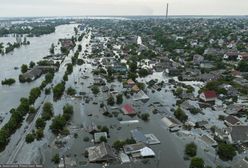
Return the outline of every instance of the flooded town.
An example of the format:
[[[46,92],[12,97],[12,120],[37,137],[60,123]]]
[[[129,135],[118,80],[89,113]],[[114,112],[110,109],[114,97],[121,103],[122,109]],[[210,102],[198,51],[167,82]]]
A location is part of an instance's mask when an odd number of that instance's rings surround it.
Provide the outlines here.
[[[69,17],[17,18],[0,20],[0,63],[1,67],[0,80],[0,167],[79,168],[83,167],[92,168],[189,168],[248,168],[248,22],[248,17],[147,17]]]

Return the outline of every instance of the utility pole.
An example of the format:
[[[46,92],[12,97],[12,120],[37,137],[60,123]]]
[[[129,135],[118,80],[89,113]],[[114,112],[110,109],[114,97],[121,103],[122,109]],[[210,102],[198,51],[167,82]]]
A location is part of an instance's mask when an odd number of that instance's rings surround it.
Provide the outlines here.
[[[166,11],[166,19],[168,19],[169,9],[169,4],[167,2]]]

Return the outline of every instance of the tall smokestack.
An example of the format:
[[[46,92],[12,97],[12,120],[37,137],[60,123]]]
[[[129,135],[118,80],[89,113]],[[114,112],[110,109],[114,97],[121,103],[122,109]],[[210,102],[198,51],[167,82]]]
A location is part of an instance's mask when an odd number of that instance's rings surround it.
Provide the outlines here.
[[[168,2],[167,4],[166,11],[166,20],[168,18],[169,6]]]

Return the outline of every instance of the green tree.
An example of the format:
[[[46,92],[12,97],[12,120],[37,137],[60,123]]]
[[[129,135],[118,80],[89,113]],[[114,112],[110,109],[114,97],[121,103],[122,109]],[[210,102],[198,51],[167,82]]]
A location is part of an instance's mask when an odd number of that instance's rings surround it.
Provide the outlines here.
[[[40,88],[38,87],[31,89],[29,96],[29,104],[34,104],[34,103],[39,96],[40,96],[41,92]]]
[[[46,102],[46,104],[45,102],[43,106],[42,119],[46,120],[50,120],[53,115],[53,104],[49,102]]]
[[[69,95],[72,96],[76,94],[76,90],[74,89],[75,88],[69,87],[66,92],[68,96]]]
[[[54,100],[57,100],[61,98],[64,92],[65,88],[65,84],[66,83],[62,82],[58,84],[53,88],[53,94]]]
[[[32,143],[34,141],[35,137],[33,134],[27,134],[25,139],[27,143]]]
[[[197,148],[196,144],[192,142],[192,143],[187,144],[185,148],[185,154],[191,157],[192,157],[196,156],[197,152]]]
[[[29,113],[36,113],[36,109],[32,106],[30,106],[29,109]]]
[[[0,132],[0,151],[2,151],[6,146],[8,142],[8,137],[7,133],[5,129],[1,129]]]
[[[122,148],[124,148],[122,147],[126,144],[124,143],[126,142],[118,140],[113,143],[113,147],[118,151]]]
[[[242,72],[248,72],[248,62],[246,61],[242,61],[244,60],[240,61],[238,65],[238,69]]]
[[[66,126],[66,121],[64,117],[60,115],[58,116],[57,116],[52,120],[52,124],[50,125],[50,129],[51,129],[53,133],[57,135],[63,131],[65,126]]]
[[[28,66],[25,64],[24,63],[21,67],[21,72],[24,73],[28,71]]]
[[[204,166],[204,160],[198,157],[196,157],[192,159],[190,164],[190,168],[204,168],[205,164]]]
[[[183,93],[183,89],[180,87],[178,87],[175,92],[176,97],[177,96],[179,96]]]
[[[175,117],[179,120],[184,123],[185,122],[188,120],[188,117],[185,113],[181,108],[177,108],[175,112],[174,113]]]
[[[137,62],[136,61],[133,61],[129,62],[128,66],[129,65],[130,72],[136,72],[137,68]]]
[[[7,79],[6,79],[2,81],[1,82],[2,85],[9,85],[9,86],[14,84],[16,82],[15,79],[11,78]]]
[[[37,140],[41,140],[44,136],[44,134],[43,129],[37,129],[35,135],[36,133],[36,138]]]
[[[66,121],[69,121],[71,118],[73,114],[74,110],[73,111],[73,106],[69,104],[66,104],[63,108],[63,115]]]
[[[235,157],[236,155],[236,151],[234,147],[232,146],[234,145],[221,143],[218,145],[217,152],[218,156],[219,154],[219,158],[225,161],[232,160],[234,156]]]
[[[78,46],[78,52],[81,52],[82,50],[82,45],[80,43]]]
[[[29,68],[33,68],[35,66],[35,62],[31,61],[29,64]]]
[[[147,69],[143,69],[143,68],[139,70],[138,73],[140,77],[145,77],[149,75],[149,73]]]
[[[91,89],[93,94],[97,95],[100,91],[98,87],[99,86],[93,85]]]
[[[99,142],[107,142],[107,141],[106,137],[102,136],[101,136],[99,140],[101,141]]]
[[[46,123],[44,119],[40,118],[39,117],[36,121],[36,125],[35,125],[37,129],[42,128],[40,129],[44,129],[46,125]]]
[[[66,72],[67,74],[71,74],[73,71],[73,65],[74,64],[70,63],[66,65],[68,66],[67,67]]]
[[[54,77],[54,73],[52,72],[50,72],[45,75],[45,79],[46,83],[51,83]]]
[[[60,48],[61,52],[62,53],[68,55],[69,53],[68,49],[64,47],[62,47]]]

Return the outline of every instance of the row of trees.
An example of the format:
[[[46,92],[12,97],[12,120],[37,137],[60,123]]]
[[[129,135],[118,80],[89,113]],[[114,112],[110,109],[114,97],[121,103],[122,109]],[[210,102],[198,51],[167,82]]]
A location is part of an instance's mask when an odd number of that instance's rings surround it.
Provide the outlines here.
[[[14,108],[10,110],[11,116],[9,120],[0,130],[0,151],[4,150],[9,141],[10,138],[13,133],[21,126],[24,119],[24,116],[28,113],[33,113],[36,111],[31,105],[30,107],[29,99],[27,98],[22,98],[21,97],[19,106],[15,109]]]

